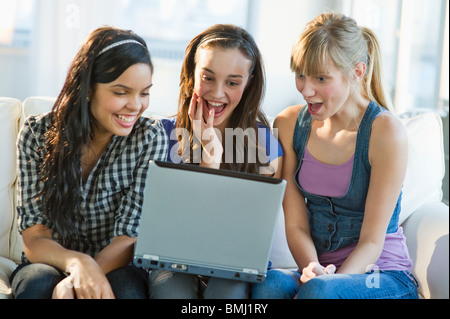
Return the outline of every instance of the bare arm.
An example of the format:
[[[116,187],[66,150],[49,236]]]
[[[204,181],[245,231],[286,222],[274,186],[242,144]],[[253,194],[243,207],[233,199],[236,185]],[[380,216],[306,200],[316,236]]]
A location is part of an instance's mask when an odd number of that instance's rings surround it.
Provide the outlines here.
[[[276,178],[282,178],[282,170],[283,160],[284,156],[282,155],[275,159],[270,162],[271,171],[272,169],[275,173],[272,175],[266,175],[268,176]]]
[[[363,222],[359,240],[357,245],[353,251],[348,257],[337,273],[363,273],[369,270],[368,267],[377,261],[382,251],[387,228],[399,196],[406,171],[407,161],[407,137],[403,126],[396,118],[389,114],[380,115],[373,123],[369,149],[369,158],[371,165],[371,172],[369,189],[367,196]]]
[[[132,238],[125,236],[117,236],[112,239],[111,243],[107,246],[94,258],[97,263],[103,271],[106,274],[113,270],[123,267],[127,265],[132,261],[133,255],[134,244],[138,238]]]
[[[126,266],[132,259],[133,248],[136,238],[131,238],[124,236],[120,236],[113,238],[112,242],[107,246],[94,258],[82,253],[66,249],[52,239],[50,230],[44,226],[38,224],[27,229],[22,232],[24,243],[25,252],[30,262],[49,264],[63,271],[70,273],[72,277],[68,281],[73,283],[77,298],[114,298],[111,288],[108,281],[104,275],[111,271]],[[59,288],[61,292],[66,293],[67,283],[65,282]]]
[[[312,262],[318,262],[317,254],[310,233],[307,211],[305,200],[295,184],[295,174],[298,164],[297,156],[293,148],[293,134],[298,113],[301,108],[300,106],[294,106],[285,110],[278,115],[274,123],[274,128],[278,128],[279,140],[283,147],[284,154],[282,168],[282,176],[287,182],[283,206],[285,217],[285,225],[288,244],[292,254],[299,268],[302,269],[306,267]]]
[[[76,260],[88,259],[89,256],[78,252],[66,249],[52,239],[51,230],[41,224],[37,224],[22,231],[22,234],[24,246],[24,250],[28,260],[33,263],[42,263],[54,266],[62,271],[66,271],[68,265],[72,263]]]
[[[93,258],[85,254],[64,248],[52,239],[51,232],[48,228],[39,224],[26,228],[22,233],[25,253],[30,262],[47,264],[69,273],[74,286],[77,298],[81,299],[85,298],[89,299],[112,298],[114,297],[108,281],[105,276],[103,271]]]

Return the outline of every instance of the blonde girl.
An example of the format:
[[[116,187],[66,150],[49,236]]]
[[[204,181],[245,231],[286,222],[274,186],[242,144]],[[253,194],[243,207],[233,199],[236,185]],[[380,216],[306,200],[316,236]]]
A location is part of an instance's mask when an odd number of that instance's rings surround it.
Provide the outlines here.
[[[288,182],[283,206],[285,214],[287,239],[292,254],[299,268],[297,273],[285,273],[274,270],[264,284],[256,286],[253,292],[255,298],[383,298],[417,298],[417,285],[410,271],[411,263],[399,219],[401,208],[402,186],[407,164],[407,137],[402,124],[388,109],[387,100],[381,84],[381,62],[379,45],[374,33],[367,28],[359,27],[353,19],[337,13],[328,13],[320,15],[308,24],[293,47],[291,58],[291,68],[295,75],[296,87],[308,104],[288,107],[278,115],[274,125],[279,131],[279,138],[284,150],[282,175]]]

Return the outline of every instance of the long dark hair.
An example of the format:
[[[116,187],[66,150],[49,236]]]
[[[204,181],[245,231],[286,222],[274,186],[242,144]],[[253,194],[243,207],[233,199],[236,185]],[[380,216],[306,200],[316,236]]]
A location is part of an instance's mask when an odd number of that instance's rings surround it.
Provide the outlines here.
[[[187,147],[194,148],[193,141],[193,129],[189,118],[188,111],[194,88],[194,78],[196,63],[196,55],[198,48],[203,47],[236,48],[240,50],[242,54],[252,61],[252,66],[250,72],[251,79],[244,91],[242,98],[230,117],[230,125],[232,129],[242,128],[244,132],[247,128],[251,128],[256,132],[258,132],[257,122],[269,127],[268,121],[261,110],[261,106],[265,91],[265,74],[262,56],[253,38],[247,31],[240,27],[229,24],[218,24],[210,27],[191,40],[186,49],[184,62],[182,68],[180,78],[180,90],[178,104],[177,127],[187,129],[190,134],[190,143],[182,142],[182,147]],[[259,167],[267,165],[260,163],[258,157],[255,163],[248,163],[248,143],[254,142],[259,149],[258,141],[250,141],[247,139],[244,145],[244,163],[239,163],[235,161],[232,163],[227,163],[223,160],[225,168],[228,169],[253,173],[258,173]],[[193,162],[193,152],[186,152],[180,149],[178,154],[190,154],[190,161]]]
[[[58,238],[68,249],[80,237],[74,223],[80,218],[79,213],[81,193],[81,162],[82,148],[87,145],[93,137],[93,129],[95,122],[90,111],[88,99],[90,93],[94,91],[96,83],[110,83],[119,77],[127,69],[138,62],[148,64],[153,72],[153,65],[145,41],[140,37],[131,31],[108,27],[102,27],[93,31],[87,38],[75,57],[70,68],[63,87],[50,113],[51,125],[45,136],[45,157],[40,171],[42,186],[40,193],[42,200],[44,213],[50,221],[53,236]],[[105,47],[123,40],[134,40],[140,43],[132,42],[111,48],[105,52],[101,52]]]

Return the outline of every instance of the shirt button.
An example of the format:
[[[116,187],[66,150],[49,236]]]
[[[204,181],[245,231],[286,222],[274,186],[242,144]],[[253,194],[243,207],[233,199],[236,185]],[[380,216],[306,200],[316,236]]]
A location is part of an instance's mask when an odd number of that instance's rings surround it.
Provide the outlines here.
[[[328,248],[329,246],[329,242],[330,241],[326,240],[323,242],[323,246],[324,248]]]
[[[334,231],[334,226],[331,224],[329,224],[327,228],[328,229],[328,233],[329,231],[330,233]]]

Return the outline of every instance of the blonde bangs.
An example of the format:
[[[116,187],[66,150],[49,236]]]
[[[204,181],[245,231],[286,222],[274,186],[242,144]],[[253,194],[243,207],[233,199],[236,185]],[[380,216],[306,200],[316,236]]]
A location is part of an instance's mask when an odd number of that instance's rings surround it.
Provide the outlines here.
[[[293,72],[307,76],[322,74],[328,73],[328,69],[329,53],[327,41],[323,41],[318,37],[311,37],[307,32],[301,36],[292,49],[290,67]]]

